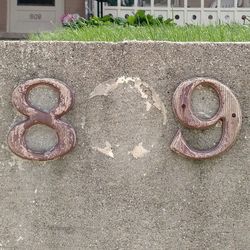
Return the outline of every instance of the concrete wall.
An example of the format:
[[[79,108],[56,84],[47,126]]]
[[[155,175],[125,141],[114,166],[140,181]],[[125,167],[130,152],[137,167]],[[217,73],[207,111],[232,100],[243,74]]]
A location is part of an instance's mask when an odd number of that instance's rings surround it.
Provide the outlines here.
[[[250,244],[249,229],[250,216],[249,209],[250,123],[249,78],[250,44],[233,44],[152,43],[80,43],[0,42],[0,85],[1,89],[0,136],[0,246],[4,249],[96,249],[157,250],[168,249],[184,250],[188,249],[197,250],[209,249],[218,250],[247,250]],[[240,103],[243,115],[242,129],[234,146],[227,152],[213,159],[197,161],[183,158],[170,150],[170,144],[180,125],[176,119],[172,109],[172,97],[178,85],[182,82],[193,77],[209,77],[218,80],[231,89]],[[75,127],[77,135],[77,144],[74,150],[61,159],[44,162],[24,160],[14,155],[8,147],[6,138],[9,130],[24,117],[11,105],[11,96],[14,88],[27,80],[45,77],[55,78],[62,81],[75,91],[75,103],[73,109],[62,117],[65,121]],[[206,131],[194,131],[183,128],[184,135],[190,145],[200,148],[209,148],[218,142],[222,126],[217,126]],[[36,125],[27,133],[26,141],[30,148],[38,150],[46,149],[55,143],[55,132]],[[193,96],[193,104],[196,114],[206,116],[216,111],[218,107],[218,101],[212,91],[200,88]],[[58,103],[56,93],[45,88],[36,88],[30,94],[29,99],[32,104],[44,110]],[[152,97],[152,93],[156,94],[159,98]],[[137,80],[129,79],[137,76]]]
[[[0,0],[0,32],[2,31],[6,31],[7,27],[7,0]]]

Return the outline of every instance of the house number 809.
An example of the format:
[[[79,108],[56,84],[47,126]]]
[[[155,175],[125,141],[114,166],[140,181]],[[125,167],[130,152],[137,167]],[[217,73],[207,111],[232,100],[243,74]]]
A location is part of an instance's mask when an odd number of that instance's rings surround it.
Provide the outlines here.
[[[16,125],[11,129],[8,135],[8,144],[11,150],[17,155],[23,158],[31,160],[50,160],[58,158],[68,153],[76,145],[76,136],[75,131],[72,126],[60,120],[60,117],[69,111],[73,103],[73,96],[72,92],[66,85],[59,81],[45,78],[46,79],[37,79],[31,80],[19,86],[13,91],[12,100],[13,105],[23,114],[28,118]],[[204,78],[197,78],[195,79],[186,81],[179,85],[174,94],[173,99],[173,106],[174,112],[181,123],[186,127],[198,129],[205,129],[210,127],[221,121],[223,125],[223,130],[221,138],[218,145],[208,150],[198,150],[191,147],[187,144],[180,129],[174,138],[170,147],[172,150],[184,156],[194,159],[206,159],[217,155],[225,151],[231,147],[236,138],[241,126],[242,120],[242,115],[238,101],[229,88],[215,80]],[[200,85],[207,85],[213,88],[218,94],[220,103],[218,111],[213,117],[208,120],[202,120],[195,116],[191,107],[191,96],[194,89]],[[43,124],[48,126],[56,131],[58,138],[58,143],[50,150],[43,153],[35,152],[28,148],[26,144],[25,137],[28,129],[37,124]],[[58,106],[49,112],[44,112],[37,109],[29,103],[27,97],[31,89],[39,85],[47,85],[57,90],[60,94]]]
[[[42,19],[42,15],[40,14],[33,14],[31,13],[29,17],[30,17],[31,20],[41,20]]]

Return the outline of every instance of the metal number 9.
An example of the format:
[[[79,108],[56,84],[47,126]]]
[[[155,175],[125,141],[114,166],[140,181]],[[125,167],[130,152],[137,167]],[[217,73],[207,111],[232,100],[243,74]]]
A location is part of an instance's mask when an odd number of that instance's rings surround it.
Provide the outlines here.
[[[181,130],[178,131],[170,146],[172,150],[184,156],[195,159],[204,159],[216,156],[229,149],[236,139],[241,127],[242,121],[242,116],[240,106],[238,101],[230,89],[216,80],[204,78],[195,78],[197,79],[188,80],[180,84],[176,90],[173,97],[173,108],[176,115],[180,122],[186,127],[198,129],[205,129],[210,127],[221,121],[223,129],[222,135],[218,144],[214,147],[208,150],[200,150],[190,147],[186,142],[182,134]],[[191,96],[194,89],[199,85],[210,86],[215,90],[219,98],[219,108],[216,114],[211,118],[207,120],[202,120],[195,116],[191,107]]]

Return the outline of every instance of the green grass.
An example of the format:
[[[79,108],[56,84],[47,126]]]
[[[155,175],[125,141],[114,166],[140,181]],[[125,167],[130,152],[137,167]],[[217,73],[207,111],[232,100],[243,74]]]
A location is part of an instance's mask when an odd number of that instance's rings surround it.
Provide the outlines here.
[[[238,25],[233,25],[202,26],[152,26],[130,27],[122,27],[116,25],[112,26],[85,27],[80,29],[63,28],[51,33],[32,34],[29,39],[33,41],[99,41],[114,42],[132,40],[143,41],[147,40],[162,41],[172,41],[181,42],[196,41],[219,42],[243,42],[250,41],[250,26],[246,25]]]

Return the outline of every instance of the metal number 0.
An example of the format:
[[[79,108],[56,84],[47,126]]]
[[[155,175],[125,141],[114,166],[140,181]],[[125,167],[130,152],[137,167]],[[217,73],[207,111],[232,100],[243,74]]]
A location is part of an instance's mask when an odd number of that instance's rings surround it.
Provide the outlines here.
[[[216,124],[220,119],[222,122],[223,130],[221,138],[218,144],[214,147],[208,150],[198,150],[188,146],[182,134],[181,130],[178,131],[170,147],[174,151],[184,156],[195,159],[206,159],[218,155],[231,147],[239,132],[242,122],[242,116],[240,106],[237,99],[228,87],[215,80],[203,78],[198,78],[186,81],[181,84],[176,90],[173,97],[173,106],[175,114],[183,125],[190,128],[205,129]],[[191,97],[193,90],[199,85],[206,85],[212,87],[218,94],[220,103],[218,111],[213,117],[208,120],[202,120],[198,118],[193,114],[191,106]]]
[[[8,143],[10,148],[14,153],[23,158],[33,160],[51,160],[64,155],[70,151],[75,146],[76,140],[76,136],[75,131],[72,126],[60,120],[59,118],[71,109],[73,102],[73,95],[70,89],[60,81],[44,78],[46,79],[38,79],[30,80],[19,86],[14,91],[12,97],[12,102],[19,112],[28,117],[26,120],[18,124],[11,129],[8,135]],[[58,138],[58,143],[50,150],[46,152],[35,152],[27,148],[25,137],[28,129],[37,124],[43,124],[50,127],[56,131]],[[40,85],[46,85],[53,88],[59,92],[59,105],[49,112],[44,112],[35,108],[27,101],[27,97],[31,89]]]

